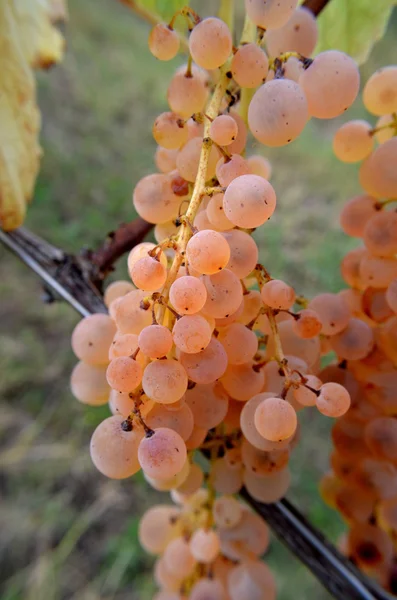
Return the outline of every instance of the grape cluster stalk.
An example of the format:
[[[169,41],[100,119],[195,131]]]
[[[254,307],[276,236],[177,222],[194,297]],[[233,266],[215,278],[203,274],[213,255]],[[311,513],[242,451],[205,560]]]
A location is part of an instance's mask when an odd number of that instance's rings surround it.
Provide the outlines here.
[[[361,83],[356,63],[344,53],[334,50],[311,57],[317,41],[317,23],[312,13],[293,0],[245,0],[247,19],[240,45],[234,46],[232,29],[218,17],[202,18],[188,7],[178,12],[169,23],[156,24],[149,35],[149,49],[158,60],[172,60],[178,53],[181,38],[174,28],[177,18],[190,30],[188,63],[177,69],[167,90],[168,109],[153,122],[153,136],[158,145],[155,155],[156,172],[142,178],[133,189],[133,205],[140,217],[153,224],[156,243],[142,241],[128,255],[129,281],[115,281],[106,288],[104,299],[110,314],[93,314],[83,319],[72,333],[72,347],[79,361],[71,375],[71,391],[80,402],[90,405],[109,404],[111,414],[93,433],[90,450],[94,465],[108,478],[125,479],[140,471],[155,490],[170,492],[173,504],[153,507],[142,518],[139,536],[144,549],[158,557],[153,574],[159,589],[154,600],[273,600],[277,595],[275,578],[261,558],[268,546],[268,527],[236,495],[243,487],[257,502],[272,503],[284,497],[290,484],[289,457],[299,438],[298,412],[311,407],[328,417],[337,419],[335,430],[357,412],[356,391],[344,374],[353,372],[350,364],[370,357],[374,347],[373,323],[356,318],[349,293],[319,295],[310,301],[298,296],[288,282],[275,278],[259,260],[259,250],[251,234],[271,219],[278,200],[271,182],[271,163],[261,154],[248,155],[248,134],[265,147],[285,146],[298,138],[310,118],[329,119],[339,116],[355,101]],[[393,175],[386,163],[396,150],[375,157],[382,144],[366,161],[364,188],[371,187],[377,217],[387,215],[387,220],[370,228],[366,252],[381,258],[387,245],[387,273],[397,251],[392,219],[382,196],[396,196]],[[373,137],[395,126],[395,115],[385,94],[378,93],[392,117],[366,133],[373,145]],[[344,364],[321,370],[321,360],[331,349]],[[374,313],[385,311],[376,291],[368,300]],[[361,125],[347,136],[358,136],[357,147],[363,152]],[[355,253],[345,270],[356,278]],[[379,84],[389,91],[394,72]],[[392,324],[383,338],[393,347]],[[345,133],[339,143],[345,154],[347,145]],[[208,468],[203,465],[202,454],[208,459]],[[372,89],[369,102],[377,102]]]

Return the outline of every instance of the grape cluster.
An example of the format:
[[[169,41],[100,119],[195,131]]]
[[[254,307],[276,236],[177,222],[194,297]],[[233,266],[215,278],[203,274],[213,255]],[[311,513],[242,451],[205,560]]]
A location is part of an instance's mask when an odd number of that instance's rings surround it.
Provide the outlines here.
[[[145,479],[157,490],[170,491],[177,506],[152,508],[142,519],[140,536],[143,546],[160,557],[154,575],[161,590],[156,600],[249,598],[253,600],[269,600],[275,597],[274,581],[266,566],[256,559],[267,547],[267,529],[259,519],[232,497],[244,486],[255,500],[270,503],[282,498],[290,485],[289,456],[298,439],[298,411],[311,406],[328,417],[341,417],[350,407],[349,385],[319,376],[321,357],[332,343],[351,352],[351,334],[366,340],[369,352],[372,342],[362,330],[355,334],[356,322],[342,296],[326,293],[309,303],[284,281],[272,277],[258,261],[258,248],[251,234],[273,216],[277,201],[268,160],[259,154],[245,155],[248,133],[267,146],[284,146],[299,136],[310,117],[333,118],[350,107],[360,88],[358,69],[351,57],[333,50],[309,59],[318,38],[314,16],[294,0],[246,0],[246,12],[256,26],[253,39],[246,39],[235,49],[229,27],[217,17],[202,19],[188,7],[176,15],[169,25],[158,24],[150,34],[149,47],[156,58],[167,61],[177,54],[180,40],[173,26],[176,17],[187,20],[190,30],[188,63],[175,71],[167,91],[169,110],[156,117],[152,133],[158,145],[155,156],[158,172],[143,177],[134,188],[133,203],[138,214],[154,225],[155,243],[143,242],[132,249],[127,259],[131,282],[117,280],[104,293],[110,315],[94,314],[82,320],[73,332],[72,347],[80,361],[72,375],[72,391],[79,401],[93,406],[108,403],[113,414],[98,426],[91,439],[91,458],[98,469],[109,478],[123,479],[142,469]],[[247,111],[243,110],[246,91],[253,92]],[[208,459],[209,467],[203,472],[202,454]]]
[[[396,369],[397,351],[397,214],[393,205],[397,198],[397,66],[388,66],[377,71],[370,77],[363,89],[363,103],[368,111],[379,118],[374,126],[363,120],[350,121],[341,126],[335,134],[333,146],[337,158],[346,163],[360,162],[359,177],[363,192],[347,202],[340,215],[340,224],[346,234],[361,241],[361,245],[349,252],[342,261],[341,272],[348,287],[337,296],[345,308],[333,317],[333,325],[339,330],[329,339],[330,347],[337,355],[339,364],[328,366],[319,376],[324,380],[338,382],[348,389],[352,400],[352,407],[334,426],[332,434],[334,448],[331,458],[332,471],[323,478],[321,489],[324,499],[341,514],[349,527],[344,549],[366,573],[377,578],[380,584],[396,593],[395,561],[395,537],[397,530],[397,373]]]

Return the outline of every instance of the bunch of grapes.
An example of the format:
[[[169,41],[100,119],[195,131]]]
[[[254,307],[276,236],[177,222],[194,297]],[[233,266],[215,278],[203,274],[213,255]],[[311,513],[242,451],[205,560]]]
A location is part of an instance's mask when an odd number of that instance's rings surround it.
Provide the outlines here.
[[[274,581],[267,567],[257,560],[267,546],[267,529],[254,514],[232,497],[244,486],[257,501],[271,503],[284,497],[290,483],[289,456],[298,439],[298,411],[315,406],[321,414],[335,418],[344,415],[350,406],[351,381],[319,373],[322,355],[328,353],[330,343],[340,357],[363,358],[372,350],[373,332],[367,324],[352,317],[350,306],[343,295],[323,294],[308,302],[284,281],[274,278],[258,260],[258,248],[251,233],[270,219],[276,207],[276,193],[270,182],[271,164],[261,155],[245,155],[248,133],[265,146],[283,146],[297,138],[311,117],[324,119],[339,116],[352,104],[359,90],[359,72],[353,60],[342,52],[328,51],[310,59],[318,38],[314,15],[291,0],[246,0],[246,12],[254,27],[244,27],[241,44],[235,47],[229,27],[217,17],[203,19],[186,7],[167,24],[159,24],[150,33],[149,48],[159,60],[171,60],[179,50],[179,36],[173,27],[176,17],[188,22],[189,29],[189,61],[172,76],[167,95],[169,110],[157,116],[152,130],[158,146],[154,160],[159,171],[141,178],[133,191],[133,204],[140,217],[155,225],[155,241],[138,244],[127,257],[131,281],[116,281],[106,289],[105,300],[110,315],[94,314],[82,320],[72,334],[72,348],[80,361],[72,374],[71,389],[79,401],[92,405],[109,404],[112,414],[97,427],[91,439],[91,457],[96,467],[106,476],[116,479],[129,478],[141,469],[147,482],[157,490],[170,491],[176,506],[152,508],[141,520],[141,544],[159,557],[154,575],[161,590],[156,600],[240,599],[269,600],[275,597]]]
[[[366,110],[380,118],[374,126],[363,120],[348,121],[338,130],[334,138],[334,150],[337,157],[344,162],[351,163],[362,161],[359,172],[362,193],[348,201],[341,212],[340,221],[343,231],[351,237],[360,239],[362,244],[348,253],[341,263],[342,276],[349,288],[342,290],[338,296],[346,307],[346,320],[329,340],[330,347],[337,355],[340,364],[326,368],[320,376],[324,380],[337,381],[350,391],[352,405],[348,413],[335,424],[332,435],[334,449],[331,459],[332,471],[324,477],[321,487],[324,499],[341,513],[349,529],[344,549],[364,571],[378,579],[387,589],[396,592],[395,554],[395,537],[397,530],[397,309],[397,214],[393,205],[397,200],[397,66],[388,66],[375,72],[368,80],[363,90],[363,100]]]

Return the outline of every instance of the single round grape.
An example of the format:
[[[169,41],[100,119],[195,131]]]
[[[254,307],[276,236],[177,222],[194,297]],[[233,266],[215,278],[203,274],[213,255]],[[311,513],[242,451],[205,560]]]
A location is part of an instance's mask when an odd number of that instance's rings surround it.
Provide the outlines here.
[[[158,146],[156,150],[154,158],[155,164],[158,170],[162,173],[169,173],[175,169],[176,169],[176,160],[178,153],[178,149],[169,150],[162,147]]]
[[[261,177],[254,175],[243,175],[233,180],[226,189],[224,196],[224,208],[227,218],[238,227],[247,228],[255,228],[260,226],[272,216],[276,206],[276,194],[271,184],[266,180]]]
[[[189,117],[193,114],[203,110],[207,101],[208,95],[208,89],[206,83],[203,79],[199,70],[193,68],[191,74],[187,74],[184,72],[177,72],[172,78],[168,88],[167,95],[168,103],[172,111],[183,117]]]
[[[362,299],[361,305],[363,312],[363,316],[360,315],[360,321],[364,321],[365,317],[369,317],[373,321],[380,323],[386,322],[389,318],[393,316],[393,312],[387,302],[386,297],[385,290],[368,287],[362,295]],[[367,326],[373,326],[373,323],[369,322]]]
[[[322,119],[327,119],[337,117],[350,107],[356,98],[359,90],[360,78],[358,67],[352,58],[342,52],[335,50],[331,50],[320,53],[316,56],[311,64],[300,77],[299,83],[306,97],[308,105],[308,111],[311,116]]]
[[[317,43],[318,33],[317,21],[312,11],[302,6],[296,8],[286,23],[281,27],[270,30],[266,32],[266,46],[269,53],[272,57],[277,57],[283,53],[292,51],[300,54],[308,58],[314,50]]]
[[[146,256],[137,261],[132,268],[131,273],[131,277],[134,284],[140,289],[148,291],[155,291],[163,286],[167,277],[167,268],[158,260],[150,256]]]
[[[289,449],[287,448],[276,450],[263,451],[257,448],[248,442],[248,440],[243,440],[242,449],[242,458],[245,469],[249,470],[257,476],[266,476],[273,472],[281,470],[287,466],[289,458]]]
[[[363,101],[364,105],[369,112],[377,116],[386,115],[390,113],[397,112],[397,65],[383,67],[379,69],[369,78],[364,87],[363,92]]]
[[[268,503],[273,503],[278,501],[284,497],[290,485],[291,476],[288,468],[283,469],[272,473],[266,476],[259,477],[248,470],[245,471],[244,476],[244,485],[251,496],[259,502]]]
[[[266,3],[262,0],[245,0],[245,8],[247,15],[255,24],[255,25],[264,29],[276,29],[281,27],[286,23],[293,13],[298,3],[298,0],[266,0]]]
[[[110,304],[115,300],[123,296],[127,293],[134,290],[134,286],[130,282],[122,280],[116,280],[108,285],[105,290],[104,295],[104,301],[105,305],[109,308]]]
[[[375,256],[386,257],[393,257],[397,252],[397,213],[388,211],[381,211],[369,219],[365,228],[363,237],[365,245],[369,252]]]
[[[174,221],[166,221],[168,222],[156,224],[153,231],[155,240],[159,244],[168,238],[177,234],[179,228],[176,226]]]
[[[303,406],[312,406],[316,405],[317,395],[310,389],[308,387],[318,391],[322,385],[322,381],[317,377],[313,375],[305,375],[305,384],[299,385],[299,387],[293,389],[293,395],[296,401]]]
[[[241,88],[255,88],[263,83],[267,75],[269,68],[269,62],[266,53],[257,45],[253,43],[248,43],[241,46],[234,55],[231,64],[231,71],[234,79]]]
[[[350,286],[354,288],[360,289],[364,288],[360,276],[360,266],[362,258],[366,255],[366,251],[364,247],[360,247],[352,250],[345,255],[341,262],[341,266],[340,267],[342,276],[345,282]]]
[[[143,432],[142,428],[135,427],[130,431],[125,431],[121,425],[124,421],[124,417],[120,415],[114,415],[101,422],[95,430],[92,436],[90,444],[90,452],[91,458],[96,468],[102,473],[108,477],[114,479],[123,479],[132,476],[140,470],[140,465],[138,461],[138,448],[143,436]]]
[[[192,118],[191,118],[187,120],[188,136],[189,140],[195,137],[199,137],[203,138],[204,132],[204,123],[194,119]]]
[[[140,544],[149,554],[162,554],[168,545],[170,541],[178,535],[180,526],[180,519],[179,521],[180,512],[177,507],[170,505],[157,505],[148,509],[144,514],[139,523],[138,536]]]
[[[346,328],[341,332],[335,335],[331,339],[331,344],[332,348],[339,358],[350,360],[360,360],[366,357],[371,351],[374,345],[374,335],[371,327],[361,320],[355,318],[351,318]]]
[[[361,195],[353,198],[345,204],[340,214],[340,223],[343,230],[347,235],[354,237],[363,237],[365,227],[370,218],[377,213],[377,200],[371,196],[365,195]]]
[[[158,59],[162,61],[167,61],[172,59],[177,55],[180,45],[179,35],[170,27],[162,23],[158,23],[150,32],[148,43],[150,52]]]
[[[375,137],[378,144],[382,144],[386,141],[390,139],[394,136],[394,131],[393,124],[394,120],[392,115],[382,115],[378,120],[375,126],[375,129],[381,129],[375,133]],[[387,125],[389,127],[383,127]]]
[[[213,384],[198,384],[186,392],[186,401],[188,406],[192,412],[195,426],[208,430],[220,424],[224,419],[227,413],[229,400],[227,394],[219,383]]]
[[[193,60],[196,64],[205,69],[216,69],[226,62],[232,50],[232,37],[229,28],[221,19],[214,17],[204,19],[194,26],[189,38],[189,50]]]
[[[169,329],[163,325],[153,324],[144,328],[139,335],[138,342],[140,349],[145,355],[151,358],[159,358],[163,357],[169,353],[172,347],[173,341],[172,335]]]
[[[164,112],[157,117],[154,123],[152,131],[156,143],[167,149],[178,149],[187,142],[188,136],[188,131],[184,120],[180,118],[177,114],[170,112]]]
[[[297,318],[294,322],[293,327],[296,334],[301,337],[305,339],[309,339],[318,335],[321,331],[322,327],[322,323],[316,312],[310,309],[303,309],[297,313]]]
[[[298,137],[303,130],[308,120],[308,108],[307,101],[301,87],[296,82],[286,79],[275,79],[262,85],[255,93],[250,103],[248,111],[248,124],[252,133],[257,140],[267,146],[274,147],[284,146]]]
[[[255,411],[254,420],[255,425],[259,433],[266,439],[272,441],[277,441],[287,439],[293,435],[297,426],[297,419],[296,412],[288,402],[280,398],[267,398],[260,403]]]
[[[372,127],[367,121],[361,120],[353,120],[342,125],[335,134],[333,140],[333,150],[337,158],[343,162],[350,163],[354,163],[362,160],[368,157],[372,151],[374,146],[374,139],[371,133]]]
[[[193,586],[190,592],[189,600],[224,600],[224,590],[222,584],[219,580],[215,579],[206,578],[202,577]]]
[[[155,404],[148,414],[145,420],[147,426],[152,429],[165,428],[171,429],[177,432],[181,436],[184,441],[190,437],[193,431],[194,423],[194,416],[188,405],[185,404],[177,410],[169,410],[167,405]]]
[[[265,378],[263,370],[255,370],[253,362],[248,362],[248,363],[236,365],[229,365],[221,379],[222,385],[230,396],[236,400],[242,401],[246,401],[260,392],[263,387]]]
[[[200,315],[185,315],[176,321],[172,333],[174,342],[177,348],[183,352],[190,354],[195,354],[205,349],[211,340],[212,330],[210,326],[204,317]]]
[[[172,573],[170,573],[165,564],[164,557],[162,557],[157,559],[154,566],[154,580],[159,587],[168,592],[179,592],[182,584],[183,580],[182,578]]]
[[[397,276],[397,260],[393,257],[380,257],[372,256],[369,252],[361,258],[359,269],[360,271],[360,279],[365,287],[371,287],[383,289],[387,287]]]
[[[109,361],[115,358],[122,356],[131,356],[138,348],[138,336],[135,334],[116,334],[116,335],[110,346],[109,351]]]
[[[74,397],[79,401],[84,404],[95,406],[103,405],[107,403],[109,396],[110,389],[106,377],[106,370],[105,366],[97,366],[89,365],[84,362],[78,362],[75,366],[72,372],[70,382],[71,391]]]
[[[189,542],[184,537],[180,536],[172,540],[167,546],[163,555],[165,564],[170,573],[173,573],[182,578],[188,578],[193,572],[196,565],[196,560],[191,551]]]
[[[232,528],[238,524],[242,517],[243,513],[242,507],[238,501],[232,496],[220,496],[214,501],[212,512],[215,523],[219,528],[224,529]]]
[[[393,556],[393,543],[386,533],[379,528],[373,525],[361,523],[358,523],[349,529],[347,542],[349,554],[361,568],[366,567],[379,569],[390,564]]]
[[[397,279],[393,279],[395,280],[391,281],[387,289],[386,294],[386,300],[388,304],[395,314],[396,312],[397,314]]]
[[[207,206],[206,211],[206,215],[210,222],[216,230],[221,231],[231,230],[234,226],[225,215],[223,204],[224,193],[217,193],[212,196]]]
[[[190,468],[189,473],[186,479],[178,488],[178,492],[183,495],[188,496],[193,494],[202,486],[204,479],[204,475],[203,471],[199,465],[195,463],[193,463]]]
[[[213,529],[198,528],[192,535],[189,546],[192,554],[197,561],[203,563],[210,563],[214,561],[219,553],[220,549],[220,542],[219,537]]]
[[[229,466],[224,457],[215,460],[211,464],[209,478],[210,483],[218,494],[234,494],[239,492],[243,483],[243,474],[242,469],[234,469]]]
[[[237,135],[236,140],[231,143],[228,147],[228,152],[231,154],[239,154],[243,152],[246,146],[247,138],[247,128],[245,122],[239,114],[238,112],[231,110],[229,114],[236,122],[238,127],[238,131]]]
[[[262,306],[262,300],[259,291],[255,290],[250,290],[249,292],[243,295],[243,300],[244,304],[243,311],[241,315],[238,320],[244,324],[247,325],[257,317],[259,310]]]
[[[150,477],[161,480],[168,479],[176,475],[183,469],[187,456],[186,446],[180,435],[172,429],[164,428],[159,428],[142,438],[138,448],[138,459],[141,466],[145,473]]]
[[[208,230],[212,230],[216,231],[218,229],[213,224],[208,218],[206,209],[202,211],[198,212],[194,220],[193,224],[194,228],[198,230],[199,231]]]
[[[216,273],[225,267],[230,257],[230,248],[225,239],[220,233],[210,230],[204,230],[196,233],[192,236],[187,245],[186,252],[186,256],[190,266],[200,273],[210,275]]]
[[[377,198],[392,198],[397,197],[397,173],[394,167],[397,160],[397,137],[394,137],[377,147],[373,153],[362,163],[359,174],[359,180],[361,185],[367,193]]]
[[[349,309],[348,308],[341,297],[335,294],[326,293],[324,294],[320,294],[314,297],[309,304],[308,308],[314,310],[318,315],[322,323],[322,333],[325,335],[335,335],[344,329],[348,324],[350,317]]]
[[[161,404],[171,404],[179,400],[186,392],[188,380],[186,372],[182,365],[177,361],[173,359],[155,360],[147,366],[144,371],[142,381],[142,386],[145,393],[149,398]]]
[[[227,187],[233,180],[240,176],[249,174],[250,170],[247,161],[243,157],[238,154],[232,154],[230,158],[222,157],[218,162],[216,166],[216,175],[219,182],[221,186]]]
[[[260,176],[269,181],[271,176],[272,171],[272,167],[268,159],[260,155],[251,155],[246,159],[251,173],[255,175]]]
[[[228,357],[229,364],[235,365],[245,363],[252,360],[258,349],[258,339],[254,332],[240,323],[234,323],[220,331],[218,339],[224,347]]]
[[[179,173],[186,181],[193,182],[196,180],[203,143],[202,137],[197,137],[188,141],[179,152],[176,161],[176,165]],[[210,150],[207,166],[206,179],[207,180],[211,179],[215,174],[216,166],[220,156],[219,150],[213,144]]]
[[[137,184],[134,189],[133,196],[133,203],[137,212],[142,218],[151,223],[160,223],[175,218],[178,214],[180,202],[180,198],[172,193],[170,185],[170,179],[164,174],[156,174],[144,176]]]
[[[241,600],[241,598],[246,598],[252,600],[276,600],[276,582],[274,577],[268,566],[261,561],[247,560],[236,566],[231,570],[228,579],[228,590],[231,600]]]
[[[326,416],[333,417],[339,417],[346,413],[350,406],[350,401],[351,403],[349,392],[344,387],[337,383],[329,382],[322,385],[320,389],[320,393],[316,400],[316,405],[319,411]]]
[[[182,364],[189,378],[196,383],[201,384],[209,384],[214,382],[224,374],[227,366],[227,355],[221,343],[213,337],[207,347],[202,351],[196,354],[187,354],[182,352],[180,358]]]
[[[256,243],[250,235],[243,231],[235,229],[222,233],[229,245],[230,249],[230,257],[226,267],[231,271],[240,279],[247,277],[254,269],[258,261],[258,257],[259,251]]]
[[[207,296],[207,291],[202,281],[196,277],[188,276],[182,276],[175,281],[171,286],[170,291],[170,301],[174,308],[181,314],[194,314],[200,311],[204,306]]]
[[[109,385],[114,389],[120,392],[129,392],[134,390],[140,383],[142,379],[142,367],[137,361],[129,357],[124,356],[115,358],[110,362],[106,372],[106,377]]]
[[[243,513],[239,522],[235,527],[219,530],[221,541],[221,550],[222,554],[234,561],[245,561],[250,558],[263,555],[266,551],[269,545],[269,530],[264,520],[260,518],[257,514],[248,510],[242,506]]]
[[[79,359],[90,365],[104,365],[109,362],[108,355],[109,347],[116,332],[116,327],[113,320],[106,314],[96,313],[83,318],[76,326],[72,334],[71,341],[73,352]]]
[[[295,301],[295,293],[292,287],[291,287],[282,281],[273,279],[264,284],[261,290],[261,296],[264,303],[274,309],[285,310],[291,308]]]
[[[225,269],[212,275],[204,275],[202,279],[207,291],[207,299],[203,309],[203,313],[217,319],[226,317],[237,311],[240,306],[243,299],[243,293],[240,281],[234,273],[228,269]]]
[[[274,394],[265,392],[266,393],[259,393],[248,400],[243,406],[240,417],[240,425],[244,436],[251,445],[260,450],[264,450],[264,451],[276,449],[278,443],[271,445],[271,443],[264,439],[259,433],[255,426],[254,417],[256,409],[264,399],[272,397]],[[280,442],[284,448],[288,445],[283,442]]]
[[[227,146],[233,142],[236,138],[238,133],[238,126],[235,120],[229,115],[219,115],[212,121],[210,126],[209,133],[210,138],[217,144],[221,146]]]

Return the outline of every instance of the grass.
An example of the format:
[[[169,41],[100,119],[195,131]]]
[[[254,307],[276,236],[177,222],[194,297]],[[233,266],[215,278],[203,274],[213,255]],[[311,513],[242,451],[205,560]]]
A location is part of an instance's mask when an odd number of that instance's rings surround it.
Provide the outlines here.
[[[106,481],[91,465],[87,450],[90,434],[97,423],[107,414],[107,409],[87,409],[72,400],[67,381],[74,361],[69,345],[70,333],[78,318],[66,304],[42,305],[40,285],[31,272],[0,248],[0,347],[2,416],[0,431],[3,498],[0,510],[0,575],[2,600],[70,600],[148,600],[153,592],[151,561],[139,548],[136,535],[139,516],[148,505],[167,498],[149,490],[140,478],[120,483]],[[132,186],[141,176],[153,170],[154,143],[149,129],[156,114],[165,109],[166,85],[175,65],[155,61],[146,50],[147,28],[126,9],[108,0],[70,0],[71,19],[67,29],[67,52],[63,65],[39,76],[39,98],[43,113],[42,141],[44,157],[35,197],[25,225],[55,244],[72,251],[96,245],[117,223],[134,217],[131,199]],[[283,277],[295,285],[299,293],[310,295],[321,290],[338,290],[343,284],[336,264],[352,244],[338,229],[337,213],[343,201],[358,191],[354,168],[340,165],[332,155],[330,142],[337,123],[311,123],[300,140],[289,147],[267,153],[274,166],[273,181],[279,200],[275,217],[256,234],[263,261],[274,276]],[[303,424],[302,439],[292,461],[293,484],[289,496],[320,529],[335,541],[343,527],[337,516],[323,505],[316,491],[317,479],[327,468],[329,445],[327,441],[330,422],[308,413]],[[329,599],[310,573],[275,540],[267,557],[278,578],[280,600],[293,600],[299,588],[299,598]],[[393,30],[377,47],[364,71],[367,75],[375,65],[388,63]],[[363,115],[359,105],[352,110],[352,115]]]

